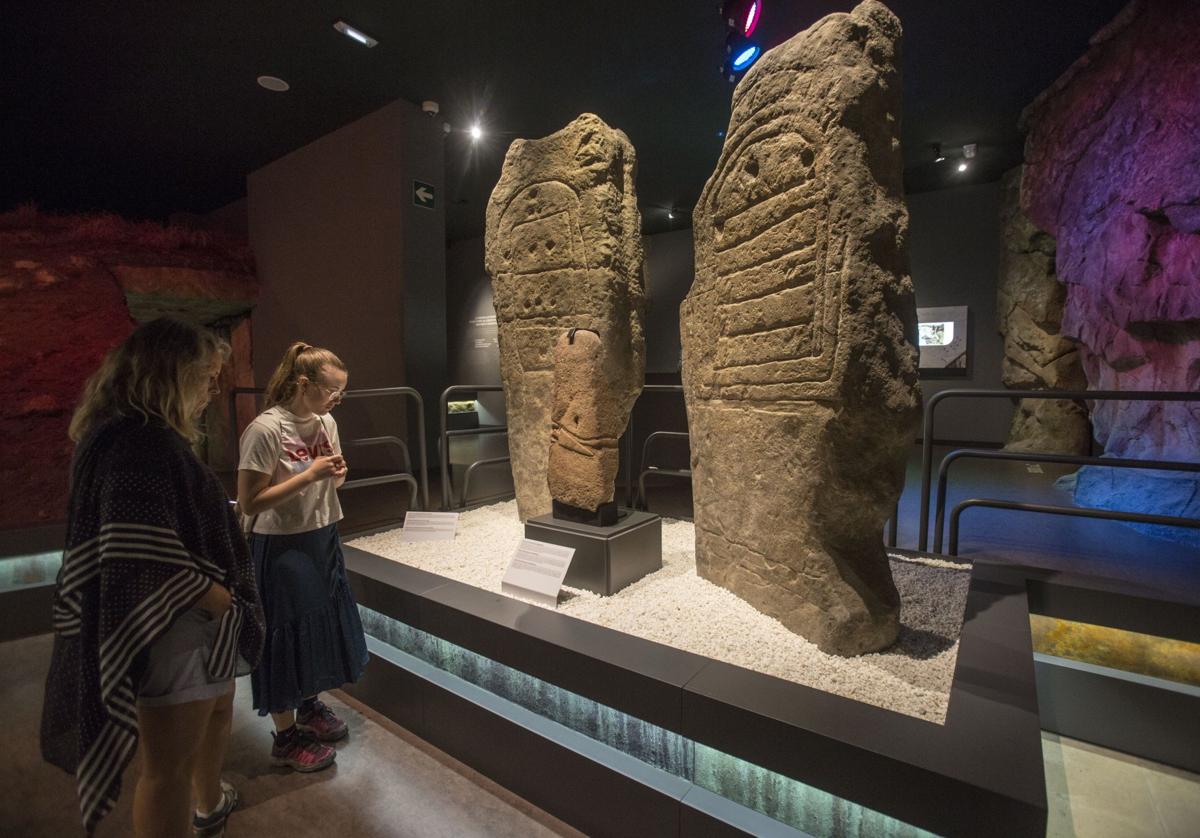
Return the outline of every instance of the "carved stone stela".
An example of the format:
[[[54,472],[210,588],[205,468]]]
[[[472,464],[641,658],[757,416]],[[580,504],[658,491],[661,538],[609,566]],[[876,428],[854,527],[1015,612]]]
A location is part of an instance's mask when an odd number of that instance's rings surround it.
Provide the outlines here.
[[[624,425],[644,379],[643,293],[641,232],[634,185],[636,166],[634,149],[626,137],[592,114],[584,114],[553,135],[537,140],[517,140],[509,148],[500,179],[487,206],[485,263],[493,284],[509,432],[509,448],[521,520],[551,512],[547,474],[551,427],[554,345],[559,336],[570,328],[589,329],[606,337],[602,363],[612,411]]]
[[[619,404],[609,397],[613,385],[606,380],[604,365],[605,344],[599,335],[591,331],[573,329],[559,338],[554,349],[554,393],[548,465],[548,484],[552,500],[581,511],[593,512],[613,500],[615,479],[619,463],[618,441],[627,423],[628,414],[619,412]]]
[[[882,529],[903,486],[905,458],[919,422],[915,304],[907,267],[907,213],[902,194],[902,163],[899,146],[899,21],[883,5],[869,0],[849,14],[832,14],[765,55],[736,88],[723,154],[694,211],[697,277],[681,308],[684,385],[691,441],[698,572],[832,653],[859,654],[888,646],[897,636],[899,601],[882,544]]]

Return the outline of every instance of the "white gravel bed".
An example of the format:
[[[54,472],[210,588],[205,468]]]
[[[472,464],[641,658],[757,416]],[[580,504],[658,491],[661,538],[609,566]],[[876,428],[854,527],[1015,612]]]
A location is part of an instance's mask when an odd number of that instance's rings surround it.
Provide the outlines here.
[[[942,561],[922,561],[891,554],[893,574],[902,599],[900,640],[888,650],[851,659],[829,655],[726,590],[701,578],[695,573],[694,526],[686,521],[663,519],[663,568],[607,598],[579,589],[565,588],[557,609],[561,613],[667,645],[898,712],[941,723],[945,718],[969,580],[969,567]],[[463,512],[455,542],[402,543],[400,529],[351,540],[354,547],[499,594],[502,574],[523,535],[514,500]]]

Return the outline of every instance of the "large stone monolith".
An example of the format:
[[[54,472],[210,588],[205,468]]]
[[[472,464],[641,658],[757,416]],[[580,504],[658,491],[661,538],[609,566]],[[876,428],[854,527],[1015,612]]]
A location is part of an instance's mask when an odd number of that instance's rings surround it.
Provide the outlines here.
[[[1021,116],[1028,131],[1021,201],[1032,221],[1057,239],[1057,277],[1067,286],[1062,332],[1082,344],[1083,367],[1090,389],[1198,391],[1200,382],[1200,112],[1200,5],[1193,0],[1143,0],[1131,3],[1114,22],[1092,38],[1089,50]],[[1107,456],[1200,462],[1200,402],[1096,401],[1092,409],[1093,429]],[[1075,500],[1081,505],[1200,518],[1200,482],[1194,474],[1086,467],[1080,471]],[[1198,531],[1163,527],[1156,534],[1200,544]]]
[[[1002,181],[1001,222],[1002,244],[997,300],[997,321],[1004,343],[1002,382],[1011,389],[1083,390],[1086,386],[1077,343],[1060,334],[1066,292],[1054,273],[1055,239],[1034,225],[1020,207],[1021,166],[1006,173]],[[1030,451],[1080,455],[1089,453],[1090,425],[1086,407],[1071,400],[1022,399],[1014,413],[1005,448],[1011,451]]]
[[[589,329],[604,336],[613,411],[627,419],[644,379],[643,293],[641,232],[634,185],[636,166],[634,149],[626,137],[592,114],[583,114],[557,133],[538,140],[517,140],[508,149],[501,177],[487,205],[486,266],[492,280],[499,331],[502,379],[505,388],[510,454],[521,520],[551,512],[552,502],[546,479],[551,425],[554,344],[560,335],[571,328]]]
[[[765,55],[737,86],[724,150],[694,212],[697,277],[681,308],[684,383],[691,438],[698,571],[828,651],[849,656],[886,647],[897,637],[899,601],[882,543],[882,529],[903,486],[905,456],[915,438],[919,414],[915,303],[907,266],[907,212],[903,197],[900,146],[899,21],[884,5],[869,0],[849,14],[832,14]]]

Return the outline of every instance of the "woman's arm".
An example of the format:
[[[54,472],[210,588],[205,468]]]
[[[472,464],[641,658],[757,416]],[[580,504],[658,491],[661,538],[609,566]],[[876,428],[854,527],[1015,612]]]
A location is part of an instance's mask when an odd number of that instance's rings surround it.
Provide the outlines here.
[[[196,604],[197,607],[207,612],[215,618],[224,614],[231,606],[232,596],[228,588],[214,581],[207,591]]]

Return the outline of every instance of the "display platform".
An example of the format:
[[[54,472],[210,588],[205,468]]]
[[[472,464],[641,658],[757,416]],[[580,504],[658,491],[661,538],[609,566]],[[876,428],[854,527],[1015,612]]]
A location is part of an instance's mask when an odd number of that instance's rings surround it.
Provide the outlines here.
[[[946,723],[937,724],[637,638],[346,546],[347,568],[371,638],[372,663],[351,693],[456,757],[590,835],[769,833],[908,835],[1043,835],[1046,805],[1034,667],[1030,646],[1028,579],[1011,568],[980,564],[972,571]]]
[[[0,531],[0,642],[16,639],[52,631],[51,615],[53,595],[58,571],[61,566],[65,531],[61,524],[20,530]]]
[[[557,612],[684,651],[939,723],[945,719],[969,580],[969,566],[929,558],[895,555],[890,566],[901,598],[901,629],[899,641],[888,650],[848,659],[828,654],[727,590],[697,575],[693,523],[666,519],[661,523],[663,567],[608,597],[578,588],[564,587],[556,608]],[[355,547],[488,591],[504,593],[501,579],[526,533],[513,501],[462,512],[455,541],[421,544],[405,543],[399,530],[389,530],[347,541]]]
[[[601,526],[543,515],[529,519],[525,525],[525,538],[571,548],[576,550],[564,580],[566,586],[587,590],[603,595],[612,595],[636,581],[662,567],[662,524],[660,515],[622,508],[618,510],[616,524]]]

